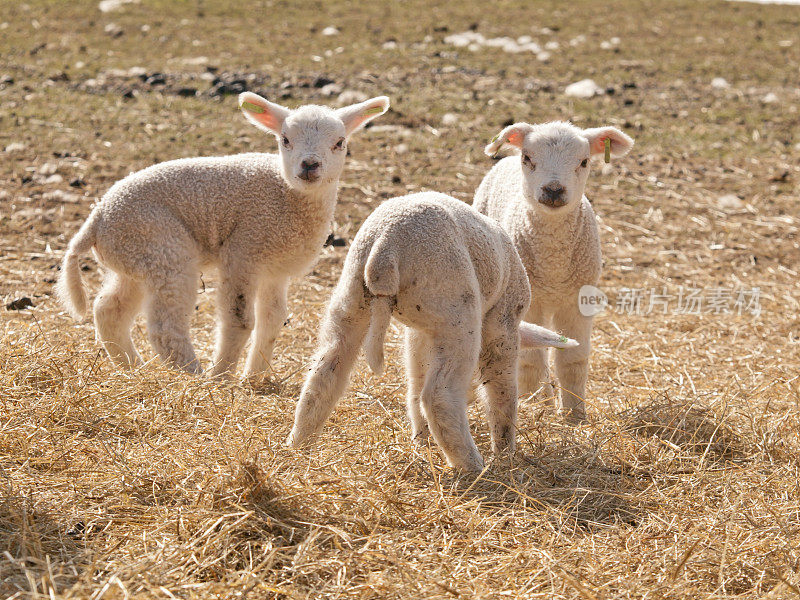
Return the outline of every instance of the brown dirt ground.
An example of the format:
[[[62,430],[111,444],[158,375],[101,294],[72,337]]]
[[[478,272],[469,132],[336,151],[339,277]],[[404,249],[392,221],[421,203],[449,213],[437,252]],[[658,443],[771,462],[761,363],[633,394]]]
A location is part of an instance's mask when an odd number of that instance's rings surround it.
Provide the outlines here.
[[[788,598],[800,595],[800,378],[800,239],[798,235],[800,8],[716,2],[459,2],[248,2],[143,0],[103,14],[94,2],[0,1],[0,595],[16,598],[169,598]],[[518,455],[498,461],[475,483],[445,469],[437,449],[417,457],[407,439],[398,327],[388,336],[388,370],[377,379],[360,363],[349,390],[313,452],[282,449],[323,306],[339,273],[347,248],[327,248],[312,273],[291,286],[291,320],[278,342],[274,378],[255,388],[186,377],[153,363],[133,374],[117,371],[95,344],[91,323],[75,324],[54,301],[51,287],[64,246],[106,188],[128,172],[168,158],[275,148],[237,114],[233,90],[241,84],[289,106],[337,100],[325,95],[322,77],[346,89],[391,96],[394,108],[354,141],[342,183],[335,232],[350,241],[367,214],[384,199],[425,188],[447,192],[467,201],[491,164],[480,149],[509,120],[571,119],[582,127],[613,123],[637,138],[631,155],[605,168],[595,165],[587,190],[601,218],[605,267],[601,285],[614,299],[622,288],[761,288],[761,315],[637,315],[609,312],[597,318],[589,389],[590,423],[571,429],[543,406],[522,398]],[[444,43],[444,37],[472,27],[489,37],[529,35],[541,43],[559,42],[548,63],[490,48],[476,53]],[[198,303],[195,336],[198,351],[207,363],[212,342],[214,273],[208,273]],[[564,97],[564,86],[589,76],[614,92],[583,101]],[[473,431],[485,456],[489,447],[483,415],[473,408]],[[87,257],[85,279],[96,290],[97,266]],[[28,296],[35,307],[8,311],[6,304]],[[140,349],[150,356],[141,321],[135,332]],[[729,80],[728,90],[711,87],[714,76]],[[600,43],[619,36],[617,49],[602,50]],[[457,114],[456,125],[442,125],[444,113]],[[330,24],[341,29],[337,37],[320,34]]]

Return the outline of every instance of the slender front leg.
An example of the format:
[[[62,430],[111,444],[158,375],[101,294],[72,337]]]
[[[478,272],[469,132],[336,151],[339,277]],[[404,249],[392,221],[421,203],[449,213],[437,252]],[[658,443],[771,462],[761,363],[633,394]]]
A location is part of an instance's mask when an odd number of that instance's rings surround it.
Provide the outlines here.
[[[217,344],[214,361],[214,365],[211,371],[211,376],[226,375],[235,369],[244,346],[254,327],[254,305],[256,281],[255,275],[250,273],[220,270],[222,278],[218,296],[218,321]]]
[[[424,382],[425,374],[429,361],[430,345],[421,332],[405,327],[405,353],[407,377],[407,392],[406,397],[407,411],[412,427],[412,442],[417,445],[424,446],[427,442],[429,434],[429,428],[421,409],[420,396]]]
[[[287,315],[287,297],[288,279],[272,280],[266,279],[261,282],[258,295],[255,301],[255,328],[252,338],[252,344],[248,355],[245,373],[245,377],[256,377],[264,373],[269,366],[272,356],[274,344]]]
[[[568,422],[577,423],[586,420],[585,397],[585,389],[588,377],[589,359],[591,343],[592,317],[586,317],[581,314],[578,308],[577,298],[572,302],[568,302],[557,311],[554,316],[554,325],[557,330],[569,337],[576,339],[580,345],[575,348],[559,349],[555,350],[555,363],[557,376],[561,387],[561,403],[560,410]]]

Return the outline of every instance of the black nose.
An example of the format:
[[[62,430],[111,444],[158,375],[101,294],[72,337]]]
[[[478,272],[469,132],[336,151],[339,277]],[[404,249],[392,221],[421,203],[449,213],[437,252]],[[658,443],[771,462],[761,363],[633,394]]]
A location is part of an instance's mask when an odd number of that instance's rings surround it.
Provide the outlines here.
[[[315,160],[307,160],[302,160],[301,165],[302,169],[307,172],[316,170],[319,166],[319,162]]]
[[[550,182],[542,188],[545,195],[549,198],[554,200],[559,199],[564,195],[565,189],[560,183],[556,181]]]

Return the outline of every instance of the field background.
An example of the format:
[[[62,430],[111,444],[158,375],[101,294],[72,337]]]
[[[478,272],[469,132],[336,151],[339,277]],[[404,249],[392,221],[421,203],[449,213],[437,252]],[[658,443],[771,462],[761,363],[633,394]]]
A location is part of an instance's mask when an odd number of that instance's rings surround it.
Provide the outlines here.
[[[0,1],[0,598],[787,598],[800,596],[800,326],[798,187],[800,180],[800,8],[719,2],[609,0],[460,2],[142,0],[105,14],[86,1]],[[326,248],[315,270],[290,288],[290,321],[278,340],[273,378],[258,385],[210,383],[151,364],[131,374],[117,371],[94,341],[92,324],[73,322],[53,300],[52,285],[63,250],[95,202],[116,179],[155,162],[185,156],[275,150],[275,142],[244,122],[232,93],[241,85],[291,107],[310,102],[335,104],[340,90],[390,95],[393,109],[352,141],[333,229],[349,243],[366,215],[386,198],[428,188],[468,201],[493,162],[482,154],[482,146],[508,121],[569,119],[581,126],[616,125],[637,139],[633,153],[607,167],[595,163],[587,190],[601,221],[605,267],[601,286],[613,296],[621,287],[761,288],[761,315],[636,315],[609,312],[597,318],[589,389],[590,423],[567,427],[541,403],[522,399],[518,455],[494,463],[476,483],[447,471],[436,448],[416,456],[408,440],[398,327],[389,331],[387,373],[376,379],[360,361],[351,386],[313,452],[282,449],[323,306],[339,273],[347,248]],[[476,53],[443,42],[446,36],[473,28],[487,37],[529,35],[541,44],[559,42],[548,62],[490,47]],[[204,273],[194,332],[200,357],[208,364],[213,337],[213,273]],[[611,93],[583,100],[565,97],[565,86],[588,76]],[[472,407],[473,430],[484,456],[490,453],[483,414]],[[96,290],[98,266],[86,256],[84,278]],[[141,320],[135,330],[138,346],[151,357]],[[28,297],[34,307],[12,311],[5,305]],[[731,83],[726,90],[710,85],[717,76]]]

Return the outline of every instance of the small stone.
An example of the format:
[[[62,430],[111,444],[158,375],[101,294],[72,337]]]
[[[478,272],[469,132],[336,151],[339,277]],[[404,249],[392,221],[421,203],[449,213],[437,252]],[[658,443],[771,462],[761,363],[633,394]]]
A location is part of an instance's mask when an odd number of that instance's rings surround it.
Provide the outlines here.
[[[162,85],[166,83],[166,75],[162,73],[154,73],[146,78],[145,82],[149,85]]]
[[[338,247],[342,247],[346,246],[346,241],[344,238],[337,236],[333,233],[330,233],[324,244],[324,247],[330,247],[328,246]]]
[[[313,87],[318,88],[322,88],[330,84],[336,83],[335,81],[327,77],[323,76],[317,76],[312,83]]]
[[[778,96],[775,93],[771,92],[767,94],[761,99],[762,103],[769,104],[778,102],[779,100]]]
[[[324,36],[334,36],[339,34],[341,32],[336,27],[332,26],[327,26],[329,27],[324,28],[321,33]]]
[[[25,149],[26,145],[21,142],[13,142],[7,145],[4,150],[7,153],[11,153],[21,151]]]
[[[590,98],[596,95],[599,95],[603,93],[603,89],[598,86],[592,79],[586,79],[573,83],[566,87],[564,92],[567,96],[579,98]]]
[[[717,78],[712,79],[710,86],[715,89],[727,89],[731,87],[729,83],[724,78],[720,77],[715,77]]]
[[[459,119],[457,115],[453,113],[445,113],[442,118],[442,126],[452,126],[457,124]]]
[[[37,171],[40,175],[47,176],[54,174],[58,171],[58,164],[54,162],[47,162],[42,164],[42,165],[38,167]]]
[[[742,208],[744,204],[738,196],[731,194],[730,194],[719,197],[717,200],[717,206],[722,210],[734,210]]]
[[[124,32],[123,29],[114,23],[108,23],[104,28],[104,32],[114,38],[122,36]]]
[[[20,311],[29,308],[35,307],[32,301],[29,297],[23,297],[16,299],[6,305],[6,309],[10,311]]]
[[[52,190],[54,191],[47,192],[42,195],[43,200],[51,200],[59,202],[68,203],[77,203],[81,197],[79,195],[61,190]]]
[[[320,89],[320,93],[324,96],[331,96],[341,94],[342,90],[341,86],[335,83],[331,83],[324,86]]]
[[[14,78],[9,75],[3,75],[1,76],[0,77],[0,84],[11,85],[14,83]]]
[[[368,95],[366,93],[356,90],[346,90],[339,94],[337,99],[337,103],[339,106],[343,106],[357,103],[365,101],[368,99]]]

